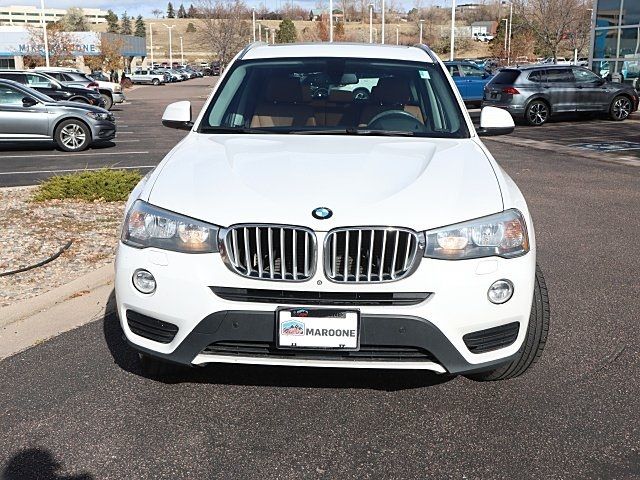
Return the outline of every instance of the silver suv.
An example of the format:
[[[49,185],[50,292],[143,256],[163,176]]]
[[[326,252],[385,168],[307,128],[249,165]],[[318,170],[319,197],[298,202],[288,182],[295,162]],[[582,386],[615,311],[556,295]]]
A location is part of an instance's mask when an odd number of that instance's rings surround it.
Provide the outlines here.
[[[64,151],[75,152],[83,150],[93,143],[114,139],[116,133],[116,126],[114,116],[102,108],[75,102],[57,101],[37,91],[10,80],[0,80],[0,141],[20,142],[53,141]]]
[[[586,68],[562,65],[538,65],[503,69],[485,86],[482,106],[491,106],[503,108],[509,111],[515,119],[522,119],[530,125],[539,126],[547,122],[551,115],[558,113],[583,112],[598,112],[607,113],[612,120],[620,121],[625,119],[638,108],[638,95],[634,88],[628,85],[608,82]]]

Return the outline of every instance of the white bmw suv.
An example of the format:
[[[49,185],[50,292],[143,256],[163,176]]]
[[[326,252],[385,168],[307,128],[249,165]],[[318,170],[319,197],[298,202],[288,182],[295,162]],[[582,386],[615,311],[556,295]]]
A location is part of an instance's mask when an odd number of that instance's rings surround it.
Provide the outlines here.
[[[129,200],[116,262],[116,291],[118,312],[126,338],[152,373],[169,364],[199,365],[219,362],[267,365],[428,370],[490,380],[513,378],[527,370],[541,354],[549,328],[549,305],[543,276],[536,264],[534,229],[523,195],[477,137],[512,132],[514,123],[507,112],[489,107],[482,110],[480,128],[475,129],[454,84],[439,59],[425,46],[405,47],[358,44],[252,45],[238,54],[222,76],[198,117],[193,121],[189,101],[170,104],[163,115],[163,124],[190,132],[134,190]]]

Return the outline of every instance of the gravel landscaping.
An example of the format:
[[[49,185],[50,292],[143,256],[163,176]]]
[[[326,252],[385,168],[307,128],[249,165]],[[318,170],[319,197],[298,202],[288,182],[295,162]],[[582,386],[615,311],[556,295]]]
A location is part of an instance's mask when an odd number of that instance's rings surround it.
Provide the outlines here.
[[[124,206],[124,202],[61,200],[50,200],[38,203],[30,201],[36,187],[0,188],[0,274],[40,262],[52,256],[72,240],[71,247],[49,264],[28,271],[7,276],[0,276],[0,307],[33,297],[64,284],[97,268],[112,262],[117,244]]]

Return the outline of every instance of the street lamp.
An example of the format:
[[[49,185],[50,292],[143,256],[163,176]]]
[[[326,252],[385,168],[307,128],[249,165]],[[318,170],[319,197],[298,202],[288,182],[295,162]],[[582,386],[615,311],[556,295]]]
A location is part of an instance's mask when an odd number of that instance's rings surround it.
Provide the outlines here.
[[[333,0],[330,0],[329,3],[329,42],[333,42]]]
[[[385,0],[382,0],[381,9],[382,9],[381,16],[381,44],[385,44]]]
[[[420,19],[422,20],[419,20],[419,27],[420,31],[419,36],[419,43],[422,44],[423,42],[423,28],[424,20]]]
[[[175,28],[175,24],[170,26],[163,23],[163,24],[169,31],[169,51],[170,67],[168,68],[173,68],[172,44],[172,29]]]
[[[46,66],[49,67],[50,63],[48,43],[46,23],[44,19],[44,0],[41,0],[41,14],[40,16],[43,30],[44,42],[45,58]]]
[[[181,66],[182,66],[186,65],[184,63],[183,44],[183,37],[182,35],[178,38],[180,38],[180,42],[181,56]]]
[[[371,2],[369,5],[369,43],[373,43],[373,23],[372,18],[374,5]]]
[[[509,3],[510,7],[509,26],[508,34],[509,36],[508,41],[507,60],[507,64],[510,65],[511,46],[512,34],[513,9],[513,3],[511,2]]]
[[[396,27],[396,45],[399,45],[399,27]]]
[[[256,8],[252,9],[252,38],[253,42],[256,42],[256,24],[255,9]]]
[[[153,34],[152,23],[149,23],[150,41],[151,61],[151,68],[154,68],[154,59],[153,40]]]
[[[505,18],[501,20],[501,21],[505,22],[504,33],[504,53],[506,56],[507,48],[507,36],[508,24],[508,20],[509,19]]]
[[[455,33],[455,18],[456,0],[452,0],[451,14],[451,18],[450,53],[450,60],[453,61],[454,59]]]

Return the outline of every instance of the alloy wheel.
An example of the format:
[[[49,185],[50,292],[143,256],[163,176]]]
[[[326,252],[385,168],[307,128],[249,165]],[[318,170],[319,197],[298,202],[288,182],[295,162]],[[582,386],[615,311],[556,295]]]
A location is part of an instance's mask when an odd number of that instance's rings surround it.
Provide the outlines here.
[[[547,106],[541,102],[536,102],[529,106],[528,113],[528,119],[530,124],[535,125],[542,125],[547,121],[549,113]]]
[[[616,120],[623,120],[627,118],[630,114],[631,110],[631,104],[629,100],[625,97],[621,97],[616,100],[613,105],[613,115]]]
[[[86,136],[83,130],[79,125],[75,124],[69,124],[64,127],[61,131],[60,137],[63,144],[68,148],[73,150],[78,149],[83,146],[86,141]]]

